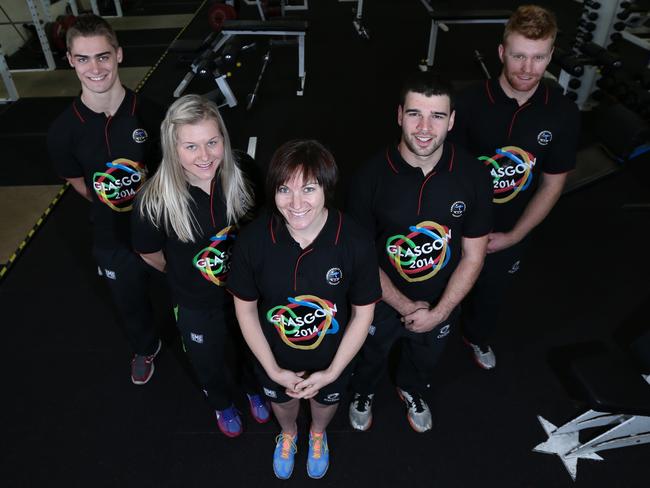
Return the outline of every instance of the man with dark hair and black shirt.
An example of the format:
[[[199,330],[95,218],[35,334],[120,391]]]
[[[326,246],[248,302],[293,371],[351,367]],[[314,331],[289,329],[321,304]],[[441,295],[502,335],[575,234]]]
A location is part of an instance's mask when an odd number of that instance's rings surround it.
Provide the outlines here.
[[[92,203],[94,227],[93,254],[98,265],[98,273],[106,279],[119,316],[124,324],[128,340],[135,354],[131,364],[131,379],[134,384],[145,384],[151,377],[154,370],[153,360],[160,349],[161,343],[154,328],[152,311],[148,293],[148,266],[132,251],[129,220],[134,197],[147,176],[147,170],[159,162],[159,144],[160,122],[164,114],[161,109],[147,102],[121,84],[118,70],[123,54],[113,30],[105,20],[92,14],[78,16],[75,24],[67,31],[67,58],[81,82],[81,94],[53,123],[48,134],[48,148],[57,173],[69,182],[77,192]]]
[[[407,418],[414,431],[424,432],[432,428],[431,411],[422,396],[429,388],[433,370],[458,315],[457,308],[479,274],[484,259],[488,233],[492,229],[490,180],[475,159],[461,149],[444,141],[454,122],[454,108],[450,85],[428,73],[417,73],[405,82],[397,114],[402,133],[399,145],[388,147],[363,166],[356,174],[348,190],[347,211],[373,234],[379,259],[382,299],[376,306],[373,324],[360,355],[352,383],[354,394],[349,411],[350,424],[357,430],[368,430],[372,421],[371,407],[375,390],[393,344],[398,341],[401,351],[396,377],[398,392],[407,405]]]
[[[489,344],[495,331],[500,310],[507,305],[507,292],[512,278],[519,268],[525,241],[531,230],[544,220],[560,197],[569,171],[575,167],[579,124],[579,112],[576,106],[558,90],[541,81],[551,58],[557,27],[553,13],[538,6],[526,5],[518,8],[509,19],[498,52],[504,67],[499,77],[469,88],[458,97],[456,123],[449,139],[467,148],[472,155],[482,160],[493,181],[494,228],[488,237],[487,255],[484,267],[473,289],[462,304],[464,339],[470,348],[474,359],[483,370],[496,367],[496,357]]]

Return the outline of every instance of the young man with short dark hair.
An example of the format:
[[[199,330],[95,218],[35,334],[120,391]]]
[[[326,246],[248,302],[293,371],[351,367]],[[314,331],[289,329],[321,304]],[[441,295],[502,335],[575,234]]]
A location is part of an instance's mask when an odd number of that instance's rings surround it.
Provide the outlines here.
[[[458,305],[474,283],[483,263],[488,232],[491,228],[490,180],[475,159],[453,144],[445,142],[448,132],[454,124],[454,105],[450,85],[428,73],[417,73],[405,82],[396,118],[401,129],[401,140],[397,146],[390,146],[366,163],[355,175],[348,190],[347,211],[373,234],[379,261],[382,299],[376,306],[372,327],[362,349],[352,382],[353,398],[349,411],[350,424],[359,431],[370,428],[373,396],[393,344],[398,343],[401,351],[396,377],[398,392],[407,405],[407,418],[414,431],[424,432],[432,428],[431,412],[423,396],[430,387],[432,373],[458,315]]]
[[[48,148],[56,170],[78,193],[91,202],[94,228],[93,254],[98,265],[98,273],[106,279],[118,314],[124,324],[127,337],[135,354],[131,364],[131,381],[139,385],[149,382],[154,370],[154,358],[162,346],[154,327],[151,306],[148,294],[149,267],[132,251],[129,220],[134,197],[152,168],[159,163],[159,133],[163,111],[121,84],[118,67],[124,57],[114,31],[104,19],[89,13],[78,17],[67,33],[67,58],[81,82],[81,93],[51,126],[48,135]]]

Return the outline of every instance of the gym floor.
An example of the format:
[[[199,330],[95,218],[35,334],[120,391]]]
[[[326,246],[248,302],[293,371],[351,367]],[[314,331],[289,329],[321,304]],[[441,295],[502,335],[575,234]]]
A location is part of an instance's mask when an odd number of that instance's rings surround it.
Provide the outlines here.
[[[557,487],[648,487],[650,445],[601,452],[604,462],[579,460],[577,481],[573,483],[557,457],[531,452],[546,437],[536,418],[538,414],[559,426],[587,408],[569,387],[553,359],[580,342],[601,341],[614,347],[646,321],[650,302],[647,211],[634,205],[649,201],[650,168],[645,155],[564,195],[548,219],[537,228],[495,342],[499,366],[489,373],[476,368],[456,333],[441,361],[430,401],[434,414],[434,430],[418,435],[409,428],[403,406],[386,376],[376,396],[373,427],[366,433],[353,432],[347,421],[347,402],[343,403],[328,431],[332,466],[323,481],[308,481],[304,466],[307,452],[304,436],[298,444],[297,466],[291,479],[282,483],[273,476],[271,460],[277,424],[256,425],[246,411],[243,394],[237,399],[246,421],[244,436],[231,440],[222,435],[193,378],[172,321],[162,283],[152,287],[165,344],[149,384],[136,388],[129,379],[130,351],[116,321],[89,252],[91,237],[87,203],[71,190],[64,192],[48,161],[44,140],[47,128],[78,88],[73,79],[61,95],[32,93],[0,109],[0,151],[4,162],[0,182],[1,208],[0,262],[10,264],[0,279],[0,307],[3,311],[0,376],[4,392],[0,412],[5,420],[0,471],[3,486],[171,487],[216,484],[235,486],[371,486],[552,488]],[[307,80],[304,97],[297,97],[296,48],[275,47],[255,105],[247,112],[245,98],[255,84],[265,50],[258,47],[245,55],[230,81],[240,105],[222,110],[235,147],[245,149],[249,137],[258,137],[257,162],[262,170],[277,145],[291,138],[318,138],[334,152],[344,180],[361,161],[400,136],[396,124],[396,102],[401,74],[417,65],[425,54],[430,19],[418,0],[365,2],[364,13],[371,40],[360,39],[352,27],[352,2],[314,2],[299,16],[310,21],[306,52]],[[188,67],[162,45],[175,39],[202,39],[208,35],[205,2],[175,0],[171,2],[137,1],[118,35],[125,47],[125,60],[139,58],[129,67],[143,71],[133,82],[144,94],[167,106]],[[456,26],[438,39],[437,69],[460,84],[483,76],[471,55],[480,48],[492,75],[498,74],[497,46],[502,28],[495,26]],[[557,11],[564,37],[572,38],[580,4],[556,0],[539,2]],[[137,29],[147,29],[146,18],[172,14],[179,17],[175,23],[155,24],[156,35],[132,34]],[[196,80],[186,91],[204,93],[214,88],[207,80]],[[19,253],[14,252],[47,208],[51,209]],[[481,8],[482,1],[458,0],[454,8]],[[521,2],[494,0],[490,8],[512,8]],[[593,142],[593,134],[581,134],[581,150]],[[256,19],[255,10],[241,10],[241,18]],[[138,40],[147,37],[150,47],[137,49]],[[309,419],[300,417],[302,433]]]

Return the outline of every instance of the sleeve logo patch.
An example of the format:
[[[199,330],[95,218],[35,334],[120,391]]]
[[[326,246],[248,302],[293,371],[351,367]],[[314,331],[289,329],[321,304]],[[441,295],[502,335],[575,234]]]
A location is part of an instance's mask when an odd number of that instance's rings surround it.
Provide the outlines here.
[[[452,216],[457,218],[462,216],[465,213],[466,209],[466,204],[462,201],[455,201],[451,206],[450,211],[452,215]]]
[[[148,135],[145,129],[141,128],[138,128],[133,131],[132,137],[133,139],[136,143],[143,143],[147,141],[148,139]]]
[[[337,285],[341,282],[342,278],[342,272],[340,268],[332,268],[327,272],[326,277],[326,281],[331,285]]]
[[[552,140],[552,134],[551,132],[547,130],[543,130],[538,134],[537,139],[537,140],[540,145],[548,145]]]

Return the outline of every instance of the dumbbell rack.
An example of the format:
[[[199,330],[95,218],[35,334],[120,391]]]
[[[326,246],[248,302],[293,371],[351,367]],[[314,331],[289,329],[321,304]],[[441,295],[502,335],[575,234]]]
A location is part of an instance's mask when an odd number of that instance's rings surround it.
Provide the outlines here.
[[[631,1],[621,0],[585,0],[583,3],[585,8],[581,17],[577,37],[594,43],[607,49],[620,31],[624,30],[626,24],[621,21],[630,5]],[[565,87],[565,91],[576,103],[581,110],[587,110],[592,109],[595,103],[590,97],[596,87],[596,83],[601,76],[600,67],[593,65],[585,65],[582,75],[576,76],[562,70],[558,79],[561,86]],[[576,41],[573,49],[577,55],[581,55],[578,46],[580,41]],[[570,82],[580,85],[573,90],[568,87]]]

